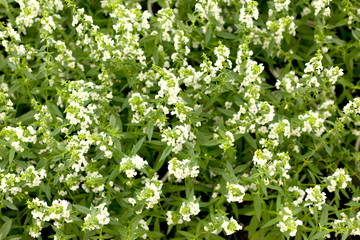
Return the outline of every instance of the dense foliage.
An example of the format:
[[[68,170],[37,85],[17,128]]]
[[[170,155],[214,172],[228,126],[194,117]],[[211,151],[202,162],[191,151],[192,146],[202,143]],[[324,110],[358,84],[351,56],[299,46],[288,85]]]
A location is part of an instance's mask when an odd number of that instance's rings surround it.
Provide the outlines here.
[[[359,151],[360,137],[359,59],[360,55],[360,2],[356,0],[149,0],[145,1],[127,0],[0,0],[0,239],[242,239],[351,239],[360,235]]]

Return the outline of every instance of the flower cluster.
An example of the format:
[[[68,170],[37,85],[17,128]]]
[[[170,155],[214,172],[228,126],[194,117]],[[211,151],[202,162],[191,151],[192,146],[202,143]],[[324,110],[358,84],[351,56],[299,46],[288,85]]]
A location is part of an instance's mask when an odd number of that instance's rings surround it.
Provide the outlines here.
[[[24,170],[20,170],[18,174],[8,173],[7,174],[1,173],[4,170],[0,170],[0,181],[1,179],[0,191],[4,193],[9,193],[13,195],[17,195],[17,194],[22,192],[24,187],[25,188],[27,187],[31,188],[38,187],[41,183],[44,178],[46,178],[47,174],[44,168],[39,171],[35,170],[34,166],[29,166]],[[12,201],[10,197],[8,197],[10,201]]]
[[[0,135],[2,135],[5,140],[9,142],[11,147],[12,147],[18,152],[22,152],[26,149],[24,148],[28,145],[25,143],[31,143],[35,144],[37,141],[37,133],[35,129],[31,126],[29,126],[25,128],[20,126],[21,127],[13,127],[7,126],[1,130]]]
[[[121,159],[120,166],[119,170],[122,172],[125,172],[127,177],[130,178],[132,178],[137,175],[137,172],[134,170],[140,170],[144,168],[144,166],[148,164],[148,162],[139,156],[137,155],[130,157],[125,157]]]
[[[197,177],[199,173],[199,166],[194,164],[194,161],[187,159],[180,161],[176,158],[174,158],[169,161],[168,167],[169,173],[170,175],[174,175],[178,182],[190,176],[193,178]]]
[[[343,111],[346,115],[355,114],[360,114],[360,98],[355,98],[347,104],[346,105],[343,109]]]
[[[283,207],[285,208],[281,211],[280,215],[281,221],[275,226],[279,227],[281,232],[288,232],[290,236],[294,237],[295,235],[296,237],[297,228],[299,225],[303,225],[303,222],[300,220],[299,219],[295,220],[293,216],[293,212],[287,207]]]
[[[309,209],[312,214],[314,212],[314,208],[317,208],[317,210],[321,210],[322,208],[322,206],[325,202],[326,198],[326,194],[323,192],[321,190],[319,185],[316,186],[312,188],[308,188],[305,190],[307,194],[305,200],[306,204],[305,202],[304,206],[309,206]]]
[[[167,143],[168,146],[172,146],[173,148],[172,152],[177,153],[182,150],[184,144],[188,141],[190,141],[196,138],[192,131],[191,130],[191,126],[189,125],[178,125],[180,126],[175,126],[172,130],[169,126],[168,128],[163,130],[162,137],[162,141]]]
[[[344,230],[349,232],[350,235],[355,236],[360,236],[360,212],[357,212],[356,215],[351,217],[346,215],[345,213],[340,213],[341,217],[341,218],[334,220],[334,222],[332,224],[333,229],[337,230],[338,229],[344,229]]]
[[[44,222],[54,221],[54,226],[58,229],[64,228],[64,223],[70,223],[74,220],[70,217],[71,211],[71,206],[68,201],[64,200],[54,200],[51,206],[48,206],[46,202],[42,201],[36,198],[31,201],[33,202],[28,202],[28,208],[32,210],[31,214],[36,223],[31,227],[29,233],[32,237],[36,238],[40,236],[42,227]]]
[[[294,187],[289,187],[287,190],[292,193],[293,193],[294,197],[295,198],[297,199],[292,202],[292,203],[295,207],[300,205],[303,201],[305,196],[305,191],[301,189],[297,186],[292,186]]]
[[[321,12],[322,15],[326,16],[330,16],[330,8],[328,7],[331,1],[332,0],[313,0],[311,3],[311,4],[315,9],[315,15],[317,15]]]
[[[242,7],[240,10],[239,18],[239,22],[243,23],[247,26],[245,27],[251,29],[254,25],[253,20],[257,20],[259,15],[259,12],[257,8],[258,4],[258,2],[251,0],[247,0],[242,2],[246,2]]]
[[[344,69],[340,69],[337,65],[336,67],[332,67],[329,69],[325,69],[325,76],[330,80],[328,81],[332,84],[335,84],[337,82],[338,78],[344,75],[343,70]]]
[[[232,184],[228,182],[226,184],[226,188],[228,193],[226,196],[228,202],[236,202],[240,203],[244,201],[243,200],[245,193],[246,190],[244,186],[237,184]]]
[[[236,232],[237,231],[241,230],[242,228],[238,223],[232,216],[228,221],[226,220],[225,219],[221,226],[225,232],[227,234],[225,235],[230,235]]]
[[[230,235],[236,232],[237,231],[244,229],[243,228],[237,221],[237,220],[232,217],[230,219],[226,216],[222,215],[218,213],[214,216],[212,216],[212,222],[208,223],[208,225],[204,227],[205,232],[210,232],[213,234],[218,234],[221,230],[222,229],[226,235]]]
[[[162,190],[163,183],[160,179],[159,181],[157,176],[152,177],[151,179],[147,178],[143,181],[144,186],[141,191],[137,196],[137,199],[141,201],[143,200],[145,201],[147,206],[146,207],[147,209],[155,207],[153,206],[158,203],[160,199],[160,195],[162,192],[161,188]]]
[[[52,0],[1,0],[0,43],[0,232],[2,239],[39,238],[69,239],[75,236],[81,239],[220,239],[236,233],[249,238],[338,238],[359,235],[360,190],[357,186],[360,157],[360,122],[359,73],[360,1],[306,0],[239,0],[173,0],[169,1],[107,0],[96,1]]]
[[[108,208],[104,206],[107,204],[103,203],[95,207],[92,206],[90,209],[91,213],[86,215],[86,217],[84,219],[84,223],[82,227],[83,230],[91,230],[100,229],[103,227],[101,226],[107,225],[110,221],[108,209]]]
[[[337,187],[341,189],[345,189],[348,185],[349,182],[350,184],[352,180],[350,176],[347,174],[346,173],[344,169],[338,168],[331,176],[327,177],[327,181],[329,182],[327,187],[329,191],[330,192],[334,192]]]
[[[200,213],[200,209],[199,204],[196,200],[195,196],[192,201],[184,201],[181,206],[179,212],[183,220],[183,221],[187,221],[187,222],[191,221],[190,216],[193,215],[195,216],[199,214]]]

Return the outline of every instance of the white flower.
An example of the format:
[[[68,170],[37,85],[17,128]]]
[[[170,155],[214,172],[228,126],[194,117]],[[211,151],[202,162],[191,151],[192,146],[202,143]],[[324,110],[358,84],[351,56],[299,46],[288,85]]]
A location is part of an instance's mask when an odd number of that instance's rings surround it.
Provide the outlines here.
[[[261,149],[256,150],[255,154],[254,155],[252,160],[255,165],[259,165],[260,167],[264,167],[267,163],[273,156],[273,155],[268,149],[264,148],[264,149],[261,150]]]
[[[232,217],[231,218],[229,221],[224,219],[224,220],[221,226],[225,232],[227,234],[225,235],[230,235],[237,231],[242,229],[242,225],[241,227],[236,220]]]
[[[309,209],[312,214],[313,212],[313,207],[315,207],[319,210],[323,209],[322,208],[322,204],[324,204],[326,199],[326,194],[323,192],[321,192],[320,187],[319,185],[314,186],[316,187],[306,189],[307,197],[306,195],[305,201],[309,201],[303,206],[309,206]]]
[[[131,178],[137,175],[137,173],[135,170],[135,169],[139,170],[143,168],[144,166],[148,164],[148,162],[144,160],[139,156],[137,155],[135,155],[131,157],[123,157],[120,163],[120,171],[123,172],[124,170],[128,178]]]
[[[228,190],[228,194],[226,196],[228,202],[236,202],[240,203],[243,202],[243,198],[246,190],[244,186],[237,184],[232,184],[228,182],[227,183],[226,189]]]
[[[162,136],[162,140],[160,141],[166,142],[168,146],[173,146],[173,153],[177,153],[182,150],[183,146],[183,144],[185,144],[187,140],[192,140],[196,137],[195,136],[191,131],[191,126],[189,125],[177,125],[179,126],[175,126],[172,130],[169,126],[168,129],[163,130]]]
[[[325,9],[325,12],[324,10],[323,15],[328,16],[330,15],[330,9],[326,7],[330,5],[331,0],[314,0],[311,2],[311,6],[313,6],[315,10],[315,15],[318,15],[321,11]]]
[[[310,14],[311,13],[311,9],[310,9],[307,7],[305,7],[301,13],[301,17],[303,17]]]
[[[167,220],[166,218],[167,224],[168,225],[173,225],[174,223],[172,219],[172,213],[174,212],[170,211],[167,211],[166,216],[167,214]]]
[[[305,63],[306,67],[304,70],[304,73],[311,73],[316,71],[317,74],[321,74],[320,73],[323,69],[322,62],[321,62],[323,58],[319,49],[315,57],[311,58],[311,60],[307,63]]]
[[[177,160],[177,158],[174,158],[169,161],[168,170],[169,170],[169,174],[173,175],[176,177],[177,181],[181,181],[181,180],[186,178],[189,176],[193,177],[191,178],[197,177],[197,176],[199,172],[199,166],[194,164],[193,162],[188,159],[185,159],[182,161]]]
[[[129,169],[125,170],[125,172],[128,178],[132,178],[137,175],[137,172],[133,169]]]
[[[334,85],[339,77],[344,75],[343,70],[344,69],[340,69],[337,65],[336,67],[331,67],[330,69],[326,69],[325,72],[326,77],[329,78],[329,82]]]
[[[105,157],[108,158],[112,158],[113,154],[112,152],[108,150],[109,151],[105,151]]]
[[[146,220],[141,219],[139,222],[139,223],[143,229],[148,230],[149,230],[149,228],[146,222],[144,221]]]
[[[290,0],[275,0],[274,2],[276,11],[280,12],[284,10],[287,11],[288,11],[288,7],[290,3]]]
[[[48,16],[46,17],[41,20],[41,24],[43,24],[42,28],[46,31],[50,33],[52,33],[55,29],[56,27],[52,16]]]
[[[193,202],[197,199],[194,197],[194,201],[184,202],[182,204],[180,208],[180,213],[182,216],[183,220],[188,222],[191,220],[190,217],[192,215],[197,215],[200,211],[199,203]]]
[[[281,232],[289,232],[289,235],[293,237],[296,236],[297,229],[297,225],[298,226],[303,224],[301,220],[294,220],[294,218],[292,212],[288,207],[284,207],[280,214],[282,221],[281,221],[275,225],[279,227]]]
[[[91,230],[100,229],[101,229],[103,225],[107,225],[110,221],[109,214],[107,207],[105,207],[105,203],[103,203],[98,206],[94,207],[91,207],[92,213],[87,215],[84,219],[83,229]]]
[[[18,141],[14,141],[16,142],[12,142],[11,145],[12,146],[13,146],[16,151],[23,152],[24,150],[24,148],[20,146],[20,142]]]
[[[295,192],[297,194],[298,198],[294,201],[292,202],[294,206],[298,206],[302,203],[305,196],[305,191],[304,191],[297,186],[292,186],[294,187],[289,187],[288,190],[290,192]]]
[[[231,67],[231,61],[228,60],[230,54],[230,50],[225,46],[221,44],[219,46],[214,49],[214,53],[217,57],[217,61],[216,61],[215,65],[218,71],[224,68],[223,64],[226,62],[230,69]]]
[[[134,207],[136,203],[136,200],[133,198],[128,198],[129,203],[131,203]]]
[[[329,191],[330,192],[334,192],[337,186],[338,187],[344,190],[347,186],[347,183],[350,183],[352,179],[351,178],[348,174],[346,174],[345,170],[341,168],[338,168],[333,174],[332,176],[327,177],[329,184],[327,187]]]
[[[157,204],[160,199],[160,194],[162,193],[161,189],[164,183],[160,180],[158,180],[158,176],[156,174],[154,177],[150,179],[148,178],[144,180],[145,184],[141,191],[137,196],[137,199],[141,201],[141,200],[145,200],[145,201],[147,205],[146,209],[152,208],[156,204]]]

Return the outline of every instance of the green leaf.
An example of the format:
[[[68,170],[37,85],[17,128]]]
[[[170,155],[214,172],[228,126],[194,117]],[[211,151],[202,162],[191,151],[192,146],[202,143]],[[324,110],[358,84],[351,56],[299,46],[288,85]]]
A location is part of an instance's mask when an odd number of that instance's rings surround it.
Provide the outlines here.
[[[73,206],[76,208],[74,209],[76,209],[81,213],[85,214],[89,214],[90,213],[90,209],[87,208],[83,206],[74,204]]]
[[[237,179],[235,175],[234,170],[231,163],[229,162],[231,161],[227,161],[227,169],[230,174],[232,179],[234,180],[232,181],[237,181]]]
[[[320,219],[320,223],[323,228],[328,222],[328,205],[324,204],[323,203],[322,209],[322,213]]]
[[[329,155],[331,158],[333,149],[332,144],[330,148],[329,145],[328,146],[325,142],[324,144],[324,147],[326,151]]]
[[[187,13],[188,19],[192,22],[194,22],[196,19],[197,18],[193,15],[189,13]]]
[[[207,45],[211,37],[212,31],[211,25],[210,25],[206,28],[205,37],[205,45]]]
[[[260,222],[261,214],[261,198],[259,193],[258,192],[255,196],[254,201],[255,215],[258,221]]]
[[[342,236],[341,240],[346,240],[348,238],[349,234],[349,230],[348,230],[344,231],[344,233],[342,235]]]
[[[59,109],[55,104],[48,102],[46,104],[49,110],[51,110],[52,113],[57,116],[61,118],[63,118],[62,112]]]
[[[310,239],[312,240],[317,239],[321,239],[326,235],[328,234],[328,231],[322,231],[317,233]]]
[[[221,141],[216,139],[212,139],[212,140],[207,141],[201,144],[203,146],[215,146],[220,145]]]
[[[94,67],[90,68],[90,70],[85,74],[88,76],[95,76],[96,74],[96,77],[99,73],[100,68],[98,67]]]
[[[301,157],[303,159],[308,159],[313,156],[315,152],[314,151],[310,151],[308,152]]]
[[[30,111],[22,115],[16,119],[18,123],[19,122],[20,122],[24,124],[28,124],[34,121],[35,121],[34,114],[35,116],[35,111],[33,110]]]
[[[311,163],[308,163],[308,167],[310,168],[312,172],[318,174],[319,175],[323,175],[322,172],[318,169],[319,168],[315,166]]]
[[[316,184],[316,179],[314,174],[313,173],[310,169],[306,169],[306,170],[310,177],[314,184],[315,182]]]
[[[177,192],[182,191],[186,189],[185,186],[173,185],[164,185],[163,189],[162,187],[162,192],[164,193]]]
[[[62,127],[61,126],[57,128],[52,132],[51,132],[50,136],[53,137],[54,137],[58,134],[60,133]]]
[[[211,234],[210,237],[210,239],[217,240],[225,240],[225,238],[223,238],[217,235],[213,234]]]
[[[187,199],[192,199],[194,195],[194,185],[191,179],[187,178],[189,179],[186,179],[185,184],[185,195]]]
[[[10,151],[9,158],[9,166],[11,166],[12,162],[14,159],[15,153],[15,149],[12,147]]]
[[[115,115],[113,113],[110,117],[110,124],[112,129],[116,129],[117,124]]]
[[[256,217],[257,216],[253,216],[250,221],[248,229],[248,239],[249,239],[253,236],[256,231],[256,230],[258,227],[259,223]]]
[[[121,144],[118,138],[114,138],[114,148],[119,151],[121,151]]]
[[[255,149],[257,149],[257,145],[255,139],[254,141],[253,137],[248,133],[244,135],[245,140],[250,144],[250,146],[254,148]]]
[[[237,174],[242,172],[246,170],[249,166],[250,165],[244,164],[242,165],[237,166],[234,170],[234,173]]]
[[[347,206],[349,206],[359,208],[360,207],[360,203],[354,202],[350,202],[345,204]]]
[[[279,195],[281,194],[277,195],[276,206],[276,211],[278,211],[279,212],[281,208],[282,203],[281,199],[281,195]]]
[[[275,44],[274,38],[272,38],[270,42],[269,46],[267,50],[267,55],[269,58],[272,54]]]
[[[151,141],[152,136],[153,134],[154,126],[154,122],[151,120],[148,125],[147,132],[147,136],[149,141]]]
[[[1,239],[5,239],[5,238],[8,234],[11,228],[12,222],[11,218],[10,220],[9,218],[2,226],[0,229],[0,232],[2,235]]]
[[[178,233],[186,237],[193,239],[195,239],[195,236],[192,234],[188,232],[182,231],[177,231]]]
[[[236,39],[239,38],[235,35],[231,33],[223,31],[219,31],[221,32],[216,32],[215,35],[222,38],[227,39],[233,39],[231,40]]]
[[[358,29],[354,29],[350,31],[352,31],[352,34],[356,40],[360,41],[360,31]]]
[[[262,226],[261,229],[271,226],[279,222],[279,219],[277,218],[273,218],[275,219],[272,219]]]
[[[158,231],[151,231],[146,234],[153,239],[163,239],[164,236],[165,235]]]
[[[5,202],[4,200],[4,205],[13,210],[18,210],[18,208],[13,204],[7,200]]]
[[[159,59],[159,53],[158,48],[155,47],[153,50],[153,52],[152,52],[155,64],[158,65]]]
[[[136,145],[135,145],[131,151],[130,155],[134,155],[138,152],[142,145],[145,139],[145,137],[143,137],[143,139],[142,137]]]
[[[7,9],[8,7],[8,5],[7,0],[1,0],[1,4],[3,4]]]
[[[21,71],[23,72],[25,76],[32,80],[36,80],[35,76],[33,74],[26,70]]]
[[[160,232],[160,227],[159,218],[156,218],[154,226],[154,230],[157,232]]]
[[[166,157],[168,157],[172,150],[172,147],[168,146],[167,146],[162,153],[161,157],[155,162],[154,166],[154,170],[157,171],[160,169],[165,161]]]
[[[45,193],[47,198],[48,198],[49,201],[51,201],[51,187],[48,185],[46,185],[43,183],[40,184],[40,189]]]
[[[113,170],[110,175],[108,180],[111,181],[112,181],[120,174],[120,170],[119,172],[118,167],[117,167],[114,169]]]

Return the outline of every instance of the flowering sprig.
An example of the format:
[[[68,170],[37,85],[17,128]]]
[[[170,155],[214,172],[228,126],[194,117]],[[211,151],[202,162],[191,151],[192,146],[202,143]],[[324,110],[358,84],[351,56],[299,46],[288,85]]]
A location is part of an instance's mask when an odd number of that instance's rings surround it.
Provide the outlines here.
[[[89,230],[101,229],[103,225],[107,225],[110,221],[108,209],[105,203],[103,203],[95,207],[92,206],[90,209],[91,213],[87,214],[85,218],[84,219],[84,223],[82,227],[82,231]]]
[[[1,0],[2,20],[0,24],[0,222],[1,239],[40,237],[67,239],[72,237],[104,239],[175,238],[203,239],[222,238],[236,233],[249,238],[318,238],[359,235],[359,190],[357,184],[360,138],[360,109],[358,76],[360,7],[358,1],[304,0],[273,0],[269,1],[241,0],[138,1],[132,0],[75,1]]]
[[[297,235],[296,234],[298,226],[303,225],[303,223],[300,219],[294,220],[293,213],[288,207],[284,207],[284,208],[281,212],[280,216],[281,220],[276,226],[279,227],[281,232],[285,232],[289,234],[289,235],[293,237]]]
[[[137,172],[134,170],[140,170],[144,168],[144,166],[148,164],[148,162],[139,156],[137,155],[130,157],[125,157],[121,159],[120,166],[119,170],[122,172],[125,172],[127,177],[130,178],[132,178],[137,175]]]
[[[328,176],[326,180],[328,183],[327,190],[328,188],[329,192],[334,192],[336,188],[345,189],[348,185],[349,182],[350,184],[352,180],[351,178],[346,172],[344,169],[339,168],[330,176]]]

